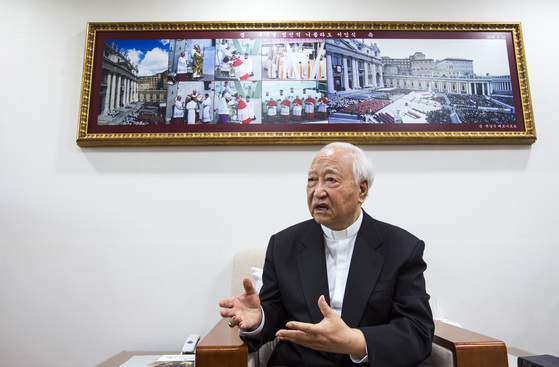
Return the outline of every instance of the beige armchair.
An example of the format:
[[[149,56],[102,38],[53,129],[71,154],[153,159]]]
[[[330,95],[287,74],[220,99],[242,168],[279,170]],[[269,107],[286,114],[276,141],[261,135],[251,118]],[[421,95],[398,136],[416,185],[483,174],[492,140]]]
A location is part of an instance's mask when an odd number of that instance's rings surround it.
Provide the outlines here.
[[[504,367],[508,366],[507,350],[504,342],[461,328],[435,320],[435,334],[432,353],[427,362],[434,367]],[[248,353],[248,348],[239,337],[237,328],[228,328],[228,319],[222,319],[215,326],[200,342],[196,349],[196,367],[230,367],[265,366],[267,352]],[[242,279],[246,277],[252,278],[251,268],[262,268],[264,263],[265,249],[242,250],[236,254],[233,262],[232,295],[242,294]]]

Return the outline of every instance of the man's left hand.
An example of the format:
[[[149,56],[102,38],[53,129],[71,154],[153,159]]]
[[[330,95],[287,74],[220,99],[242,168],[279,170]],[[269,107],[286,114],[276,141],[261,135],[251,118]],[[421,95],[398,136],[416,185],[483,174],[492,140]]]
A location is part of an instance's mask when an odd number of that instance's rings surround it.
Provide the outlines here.
[[[276,334],[279,340],[289,341],[313,349],[328,352],[347,354],[360,358],[366,357],[366,346],[364,334],[358,329],[351,328],[328,306],[323,295],[318,299],[318,305],[324,317],[324,318],[319,324],[304,323],[295,321],[291,321],[286,324],[287,329],[281,329]]]

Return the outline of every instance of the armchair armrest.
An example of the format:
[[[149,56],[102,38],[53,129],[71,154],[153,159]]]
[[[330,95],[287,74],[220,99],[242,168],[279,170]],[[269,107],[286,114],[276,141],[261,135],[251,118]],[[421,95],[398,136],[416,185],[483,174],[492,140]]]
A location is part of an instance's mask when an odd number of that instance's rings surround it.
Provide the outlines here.
[[[228,319],[221,319],[214,327],[198,344],[196,348],[196,367],[212,367],[216,366],[225,367],[247,367],[248,359],[248,348],[240,338],[238,334],[238,328],[230,328],[228,325]]]
[[[507,351],[504,342],[461,328],[450,325],[439,321],[435,321],[435,337],[433,343],[449,350],[453,354],[454,367],[508,367]],[[248,351],[247,347],[238,336],[238,328],[229,328],[227,319],[221,319],[211,331],[201,340],[196,349],[196,367],[205,367],[221,366],[226,367],[246,367],[248,362]]]
[[[435,321],[435,335],[433,343],[441,346],[451,351],[453,355],[454,363],[455,367],[467,367],[471,366],[482,367],[508,367],[508,358],[505,343],[499,340],[439,321]]]

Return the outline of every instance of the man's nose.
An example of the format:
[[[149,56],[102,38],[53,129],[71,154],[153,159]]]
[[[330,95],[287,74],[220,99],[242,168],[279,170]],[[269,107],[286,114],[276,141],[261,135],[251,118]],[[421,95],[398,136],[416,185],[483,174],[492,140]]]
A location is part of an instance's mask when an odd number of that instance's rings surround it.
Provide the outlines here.
[[[327,195],[324,182],[322,180],[318,180],[316,187],[315,185],[314,196],[317,197],[323,197]]]

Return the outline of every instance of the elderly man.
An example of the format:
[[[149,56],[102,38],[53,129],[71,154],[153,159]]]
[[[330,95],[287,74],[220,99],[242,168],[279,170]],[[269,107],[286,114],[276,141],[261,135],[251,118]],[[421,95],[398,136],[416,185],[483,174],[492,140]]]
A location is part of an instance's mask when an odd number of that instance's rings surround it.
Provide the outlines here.
[[[372,164],[358,147],[344,143],[333,143],[323,148],[315,157],[308,172],[307,195],[308,207],[313,219],[295,225],[272,236],[268,245],[263,275],[263,286],[259,296],[248,278],[243,281],[245,294],[220,301],[221,315],[230,318],[230,326],[238,325],[242,337],[251,349],[257,349],[265,343],[277,337],[278,342],[267,365],[272,366],[352,366],[357,363],[380,367],[419,366],[430,353],[434,327],[423,275],[426,265],[422,258],[425,243],[403,229],[375,220],[361,209],[373,180]]]

